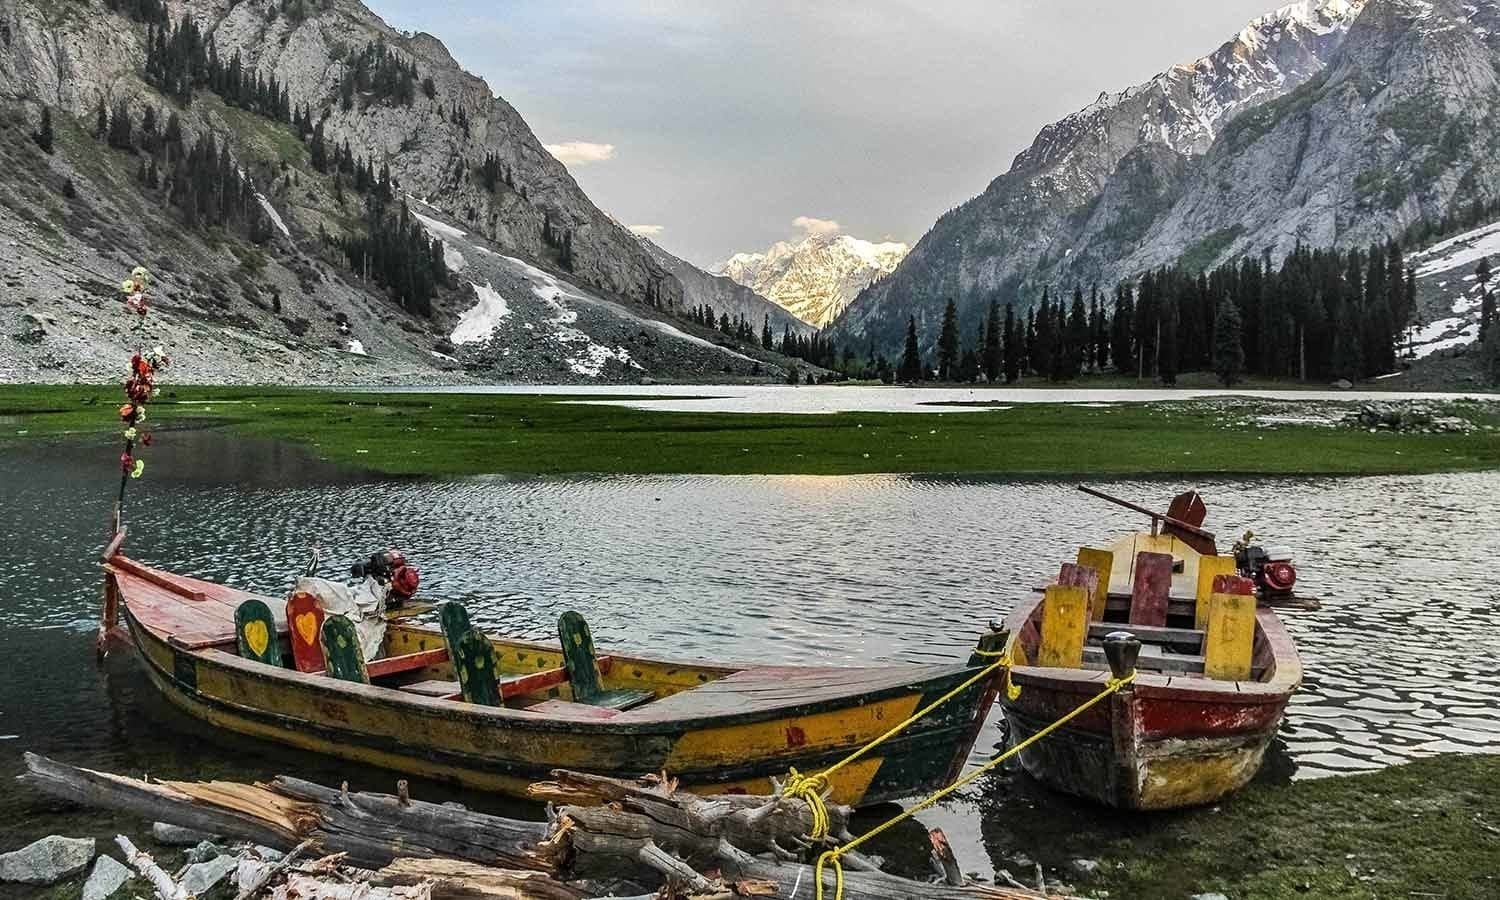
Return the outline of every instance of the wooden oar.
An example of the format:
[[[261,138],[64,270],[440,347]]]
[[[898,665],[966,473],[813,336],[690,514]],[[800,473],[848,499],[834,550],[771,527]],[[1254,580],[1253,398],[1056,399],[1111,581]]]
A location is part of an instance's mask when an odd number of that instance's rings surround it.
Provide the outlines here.
[[[1076,485],[1079,491],[1151,517],[1153,521],[1160,521],[1187,532],[1211,541],[1217,539],[1215,534],[1185,521],[1160,513],[1139,505],[1107,494],[1084,485]]]

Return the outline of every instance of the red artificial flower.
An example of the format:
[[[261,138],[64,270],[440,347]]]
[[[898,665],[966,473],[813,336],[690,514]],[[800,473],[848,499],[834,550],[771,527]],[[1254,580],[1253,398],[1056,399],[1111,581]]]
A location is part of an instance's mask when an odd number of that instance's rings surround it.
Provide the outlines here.
[[[149,447],[152,443],[152,438],[150,432],[144,432],[141,437],[141,441],[143,445]]]
[[[131,404],[128,403],[121,406],[119,410],[119,415],[121,419],[128,422],[135,416],[135,407]]]
[[[122,472],[128,473],[132,471],[134,466],[134,458],[128,453],[122,453],[120,459],[122,470]]]

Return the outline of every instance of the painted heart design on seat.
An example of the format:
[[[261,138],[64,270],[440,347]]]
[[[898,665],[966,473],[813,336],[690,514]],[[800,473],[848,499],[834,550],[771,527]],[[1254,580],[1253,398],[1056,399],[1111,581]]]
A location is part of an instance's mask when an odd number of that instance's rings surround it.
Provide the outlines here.
[[[257,657],[263,656],[269,644],[270,635],[266,624],[261,621],[251,621],[244,625],[244,637],[247,645]]]
[[[311,644],[316,641],[318,625],[316,615],[311,612],[304,612],[294,618],[293,626],[303,644]]]

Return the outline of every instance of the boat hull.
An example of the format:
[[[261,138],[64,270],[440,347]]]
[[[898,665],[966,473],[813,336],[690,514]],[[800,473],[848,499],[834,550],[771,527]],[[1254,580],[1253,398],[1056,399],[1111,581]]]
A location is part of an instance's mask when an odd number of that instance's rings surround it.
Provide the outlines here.
[[[1293,645],[1274,612],[1264,608],[1257,612],[1257,656],[1266,673],[1260,681],[1232,681],[1138,672],[1135,681],[1018,754],[1025,771],[1046,786],[1108,806],[1128,810],[1163,810],[1210,804],[1247,784],[1259,770],[1283,718],[1288,701],[1301,682],[1301,666]],[[1011,669],[1011,682],[1019,691],[1001,698],[1011,746],[1016,746],[1097,695],[1108,684],[1109,672],[1019,665]],[[1020,610],[1012,619],[1018,656],[1026,656],[1025,638],[1036,636],[1037,609]]]
[[[814,700],[775,711],[693,719],[652,719],[649,715],[585,721],[561,721],[528,712],[401,695],[392,690],[269,667],[217,649],[185,649],[138,620],[128,601],[122,604],[126,626],[156,688],[175,706],[216,728],[402,773],[515,796],[559,767],[625,777],[664,771],[679,779],[686,789],[718,793],[765,793],[793,767],[808,773],[830,765],[969,678],[977,670],[956,666],[942,676],[889,687],[839,701]],[[993,688],[986,681],[965,690],[919,726],[883,745],[880,754],[843,768],[832,780],[834,801],[867,806],[924,793],[944,785],[965,762]],[[670,679],[677,670],[667,663],[631,659],[627,668],[638,678]],[[538,668],[553,665],[556,648],[531,651]]]
[[[1111,807],[1130,810],[1163,810],[1209,804],[1244,786],[1259,771],[1285,704],[1274,704],[1243,714],[1257,723],[1252,729],[1228,734],[1146,736],[1140,723],[1162,713],[1161,703],[1125,691],[1101,706],[1107,709],[1105,720],[1089,727],[1065,727],[1019,753],[1021,765],[1033,777],[1051,787]],[[1029,738],[1075,705],[1071,698],[1056,697],[1042,702],[1027,702],[1024,713],[1018,704],[1006,704],[1006,717],[1013,745]],[[1205,714],[1239,715],[1242,711],[1223,708]],[[1036,707],[1048,707],[1050,712],[1037,716]],[[1033,684],[1033,696],[1043,692]]]

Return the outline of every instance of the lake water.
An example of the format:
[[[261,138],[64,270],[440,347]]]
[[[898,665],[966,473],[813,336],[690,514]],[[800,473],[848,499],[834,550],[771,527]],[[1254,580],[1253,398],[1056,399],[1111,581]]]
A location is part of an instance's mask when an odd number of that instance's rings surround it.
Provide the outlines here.
[[[164,433],[149,452],[146,478],[131,485],[129,552],[161,567],[275,594],[283,593],[315,543],[340,567],[379,548],[400,546],[422,570],[425,597],[464,600],[479,625],[495,633],[547,639],[561,610],[584,612],[600,643],[656,653],[777,663],[851,665],[960,659],[989,620],[999,620],[1079,546],[1143,526],[1140,518],[1053,481],[889,476],[819,477],[702,476],[553,479],[376,480],[330,468],[297,450],[208,432]],[[1493,569],[1500,552],[1500,472],[1408,477],[1101,482],[1097,488],[1158,507],[1181,487],[1198,487],[1210,505],[1209,525],[1228,542],[1249,526],[1266,542],[1293,546],[1300,564],[1299,591],[1324,600],[1321,612],[1286,614],[1308,670],[1264,778],[1310,777],[1378,767],[1434,752],[1500,749],[1500,590]],[[210,732],[165,708],[127,653],[96,667],[92,647],[99,605],[98,551],[104,542],[118,448],[101,442],[9,447],[3,458],[5,516],[0,517],[0,644],[8,676],[0,682],[0,778],[18,772],[23,749],[115,771],[164,777],[261,777],[281,771],[389,791],[394,777]],[[987,779],[949,806],[923,815],[948,829],[967,867],[987,871],[972,809],[1024,792],[1026,805],[1076,809],[1017,777]],[[21,790],[0,794],[0,850],[55,830],[71,813]],[[987,759],[1003,739],[998,714],[982,734],[973,760]],[[537,810],[484,799],[479,804],[530,816]]]
[[[580,398],[572,402],[614,405],[657,411],[820,414],[844,412],[974,412],[997,406],[1037,403],[1091,403],[1164,402],[1233,397],[1292,402],[1490,399],[1500,399],[1494,393],[1341,391],[1335,390],[1246,390],[1138,388],[1126,389],[927,387],[824,385],[795,387],[783,385],[678,385],[469,385],[446,387],[380,387],[367,390],[431,393],[524,394]]]

